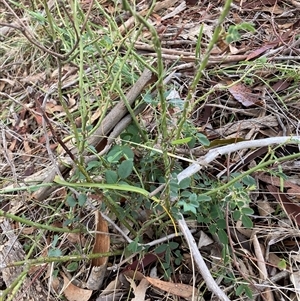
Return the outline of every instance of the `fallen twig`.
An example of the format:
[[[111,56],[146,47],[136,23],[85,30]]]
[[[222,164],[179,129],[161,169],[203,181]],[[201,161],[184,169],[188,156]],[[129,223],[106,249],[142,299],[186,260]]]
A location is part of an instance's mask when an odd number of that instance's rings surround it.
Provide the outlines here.
[[[199,158],[196,163],[191,165],[180,173],[179,173],[177,177],[179,183],[184,179],[190,177],[199,171],[204,167],[208,167],[209,163],[216,159],[218,156],[227,154],[235,152],[243,149],[250,148],[256,148],[273,145],[274,144],[300,144],[300,136],[284,136],[280,137],[276,137],[247,141],[240,142],[212,149],[205,155]]]

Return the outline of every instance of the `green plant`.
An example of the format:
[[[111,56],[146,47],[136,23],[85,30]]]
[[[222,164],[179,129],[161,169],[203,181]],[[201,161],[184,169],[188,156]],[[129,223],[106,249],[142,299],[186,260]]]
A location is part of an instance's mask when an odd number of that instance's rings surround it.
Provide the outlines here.
[[[255,212],[250,207],[250,201],[249,193],[255,189],[255,180],[249,176],[242,177],[241,180],[236,182],[229,187],[227,191],[218,192],[218,188],[221,184],[204,176],[204,181],[195,182],[192,191],[185,190],[189,184],[188,182],[179,183],[177,189],[179,200],[177,203],[177,210],[198,221],[207,225],[211,234],[217,234],[220,240],[224,245],[228,245],[228,238],[226,233],[227,225],[226,221],[227,209],[227,205],[234,221],[241,220],[243,225],[248,228],[253,227],[252,220],[248,217]],[[215,193],[213,197],[207,195],[202,193],[211,188]],[[231,179],[234,179],[241,174],[231,174]],[[181,183],[183,191],[179,191],[180,185]]]
[[[164,277],[165,279],[169,279],[173,271],[174,265],[173,267],[172,259],[175,255],[176,257],[175,264],[181,264],[182,258],[182,254],[181,256],[180,250],[177,250],[179,245],[177,242],[173,242],[171,241],[166,244],[162,244],[155,249],[155,254],[159,254],[163,253],[163,259],[165,259],[161,261],[161,265],[164,271]]]
[[[226,39],[225,39],[227,43],[230,43],[238,41],[242,38],[241,37],[240,31],[256,32],[255,31],[255,29],[252,24],[245,22],[235,25],[230,25],[228,29],[228,31],[226,35]]]

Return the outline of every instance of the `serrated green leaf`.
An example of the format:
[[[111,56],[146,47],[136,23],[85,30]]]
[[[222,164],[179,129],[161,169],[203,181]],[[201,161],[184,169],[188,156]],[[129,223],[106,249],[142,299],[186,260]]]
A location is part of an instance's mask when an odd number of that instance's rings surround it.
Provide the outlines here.
[[[59,238],[59,237],[56,233],[53,237],[53,239],[51,243],[52,248],[53,248],[57,245]]]
[[[197,202],[197,195],[194,193],[192,193],[189,198],[190,201],[193,202]]]
[[[118,174],[121,179],[125,179],[132,173],[133,167],[133,161],[131,160],[124,160],[126,161],[122,161],[118,168]]]
[[[152,104],[157,104],[158,102],[158,100],[157,99],[153,99],[152,95],[149,93],[148,93],[143,96],[143,100],[147,103]]]
[[[184,202],[183,207],[184,212],[193,212],[191,213],[196,214],[196,208],[190,204],[186,203],[185,204]]]

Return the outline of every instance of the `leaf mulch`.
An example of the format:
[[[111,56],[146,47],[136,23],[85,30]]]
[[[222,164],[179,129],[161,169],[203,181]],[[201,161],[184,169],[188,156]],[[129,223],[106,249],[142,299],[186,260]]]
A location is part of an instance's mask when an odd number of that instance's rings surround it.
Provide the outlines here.
[[[299,136],[299,87],[300,1],[255,0],[251,1],[232,1],[230,12],[223,25],[224,30],[213,49],[207,65],[191,101],[190,121],[216,146],[237,142],[279,136]],[[295,300],[299,298],[299,206],[300,184],[299,175],[300,163],[297,159],[269,166],[269,172],[258,172],[252,175],[256,179],[257,187],[250,196],[255,213],[251,218],[255,227],[247,230],[236,222],[231,223],[230,234],[232,258],[231,268],[221,272],[223,264],[220,242],[204,228],[191,224],[195,238],[211,272],[231,300],[251,300],[233,288],[238,286],[242,293],[250,289],[253,295],[252,300]],[[55,98],[59,75],[54,59],[47,65],[38,65],[34,60],[49,57],[47,51],[32,45],[18,28],[24,24],[30,24],[30,17],[20,9],[9,11],[7,2],[0,3],[0,37],[2,42],[0,64],[1,147],[0,154],[1,187],[22,186],[31,175],[39,183],[45,180],[49,168],[56,163],[56,157],[62,153],[59,137],[62,141],[70,134],[65,111],[60,102]],[[216,300],[207,289],[200,274],[194,269],[188,247],[175,238],[174,252],[179,249],[183,257],[181,264],[174,269],[174,259],[171,280],[159,279],[164,273],[161,267],[151,276],[149,267],[159,266],[161,257],[148,253],[140,257],[112,256],[96,265],[105,267],[104,271],[92,271],[97,279],[102,278],[100,287],[86,286],[91,261],[81,259],[75,267],[70,266],[71,260],[59,266],[47,263],[28,266],[26,280],[14,300],[25,300],[31,296],[35,300],[58,300],[62,292],[67,300],[191,300],[195,287],[202,293],[198,300]],[[174,73],[170,82],[182,100],[186,97],[192,80],[211,39],[223,5],[224,1],[157,1],[149,20],[155,28],[160,38],[165,69],[168,74]],[[81,221],[89,230],[101,229],[102,236],[85,236],[78,233],[70,233],[61,238],[49,231],[41,237],[30,258],[82,254],[88,246],[94,245],[94,253],[123,250],[125,240],[109,239],[104,230],[111,229],[111,224],[92,214],[93,207],[81,211]],[[17,221],[1,219],[1,291],[11,285],[16,277],[24,271],[23,267],[4,268],[5,264],[26,259],[24,251],[28,252],[33,238],[38,235],[34,225],[23,226]],[[51,214],[53,203],[61,203],[66,197],[66,190],[62,189],[34,201],[32,194],[22,191],[0,196],[2,212],[23,216],[42,225]],[[217,159],[205,171],[206,175],[217,180],[236,172],[246,171],[264,158],[270,150],[265,147],[257,150],[248,150]],[[70,112],[75,116],[79,106],[78,83],[78,68],[69,62],[62,66],[62,85]],[[139,27],[135,27],[135,18],[110,1],[101,1],[106,13],[116,19],[120,35],[131,41]],[[134,45],[134,51],[148,61],[153,61],[157,56],[148,30],[144,29]],[[83,13],[88,14],[91,24],[110,27],[107,19],[91,1],[85,0],[80,2]],[[249,22],[255,27],[255,33],[240,30],[238,42],[227,43],[225,34],[231,25]],[[299,152],[298,146],[279,146],[272,154],[278,158]],[[153,115],[146,109],[141,114],[145,128],[153,130]],[[147,1],[139,1],[134,9],[142,16],[146,16],[150,7]],[[197,149],[176,148],[177,155],[200,157]],[[51,226],[62,227],[68,216],[68,212],[63,208],[60,221],[57,215]],[[101,114],[93,106],[90,118],[96,123]],[[49,128],[41,111],[41,103],[54,129]],[[96,83],[90,89],[100,98],[101,92]],[[203,34],[201,42],[197,47],[199,31]],[[123,88],[127,92],[137,79]],[[98,195],[92,195],[91,200],[100,202]],[[55,239],[61,253],[56,253]],[[48,1],[49,8],[53,8],[54,2]],[[148,240],[154,237],[149,229]],[[167,250],[160,250],[162,258]],[[91,70],[87,66],[85,71],[88,75]],[[10,38],[12,45],[4,44]],[[288,176],[286,180],[282,181],[282,175]]]

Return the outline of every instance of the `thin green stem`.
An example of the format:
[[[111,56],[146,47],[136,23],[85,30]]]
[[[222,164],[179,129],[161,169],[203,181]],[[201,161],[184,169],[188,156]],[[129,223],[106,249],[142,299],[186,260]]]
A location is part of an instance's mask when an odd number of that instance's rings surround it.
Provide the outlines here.
[[[234,184],[239,181],[246,176],[258,171],[272,164],[274,164],[285,161],[300,158],[300,153],[296,153],[291,155],[266,161],[266,162],[261,163],[254,167],[244,172],[230,181],[223,185],[203,194],[209,196],[209,195],[213,195],[230,187]]]
[[[202,76],[202,74],[206,67],[210,56],[214,46],[217,42],[219,37],[222,30],[222,24],[229,12],[232,0],[226,0],[224,7],[220,16],[216,27],[213,34],[212,38],[204,55],[201,64],[197,70],[196,75],[190,86],[188,94],[185,101],[184,108],[182,113],[182,117],[180,119],[177,132],[176,139],[179,139],[182,132],[183,127],[188,117],[189,112],[193,109],[190,106],[191,100],[193,99],[196,88]]]
[[[59,263],[70,261],[90,260],[95,258],[99,258],[120,255],[124,253],[124,250],[119,250],[112,252],[101,253],[87,254],[89,255],[84,254],[78,255],[71,255],[55,257],[41,257],[33,259],[26,260],[13,262],[6,265],[5,267],[9,267],[26,266],[38,265],[43,264],[56,262],[57,263],[61,262]]]
[[[38,229],[42,229],[47,230],[54,232],[67,233],[81,233],[86,231],[83,229],[76,229],[60,228],[42,224],[28,220],[28,219],[17,216],[8,212],[6,212],[0,209],[0,216],[8,218],[26,225],[34,227]]]
[[[170,138],[168,133],[167,102],[164,95],[165,89],[163,81],[164,75],[164,67],[162,55],[160,38],[159,37],[154,26],[153,26],[147,21],[147,17],[144,18],[133,10],[126,0],[123,1],[124,8],[128,10],[131,14],[137,18],[137,20],[149,30],[152,36],[152,38],[154,49],[157,55],[157,68],[156,72],[157,76],[157,85],[158,97],[161,107],[161,120],[159,124],[159,127],[161,134],[162,139],[161,144],[163,152],[163,160],[165,169],[164,174],[166,180],[165,197],[165,202],[168,209],[170,208],[170,188],[168,184],[170,179],[171,172],[171,168],[170,159],[166,151],[168,148]],[[148,15],[153,11],[156,1],[153,1],[149,11]]]

